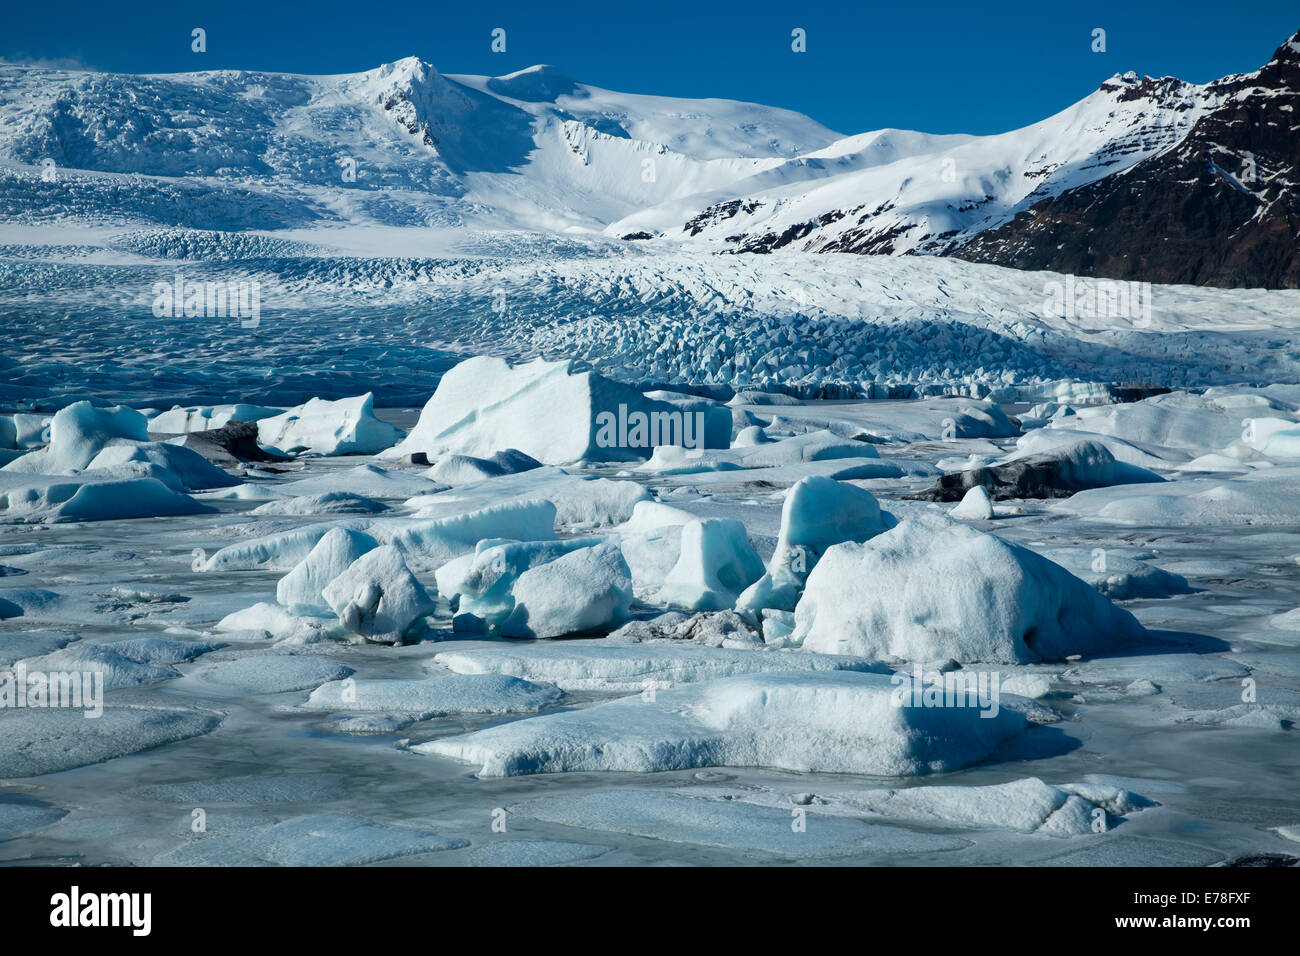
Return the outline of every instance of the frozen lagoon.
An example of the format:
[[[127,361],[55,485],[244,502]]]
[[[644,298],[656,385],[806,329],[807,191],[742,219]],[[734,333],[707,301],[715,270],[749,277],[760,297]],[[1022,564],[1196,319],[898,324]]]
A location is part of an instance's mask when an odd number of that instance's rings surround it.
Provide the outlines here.
[[[389,724],[354,710],[335,714],[303,709],[311,690],[281,690],[276,682],[217,692],[187,677],[109,691],[106,704],[222,713],[220,725],[206,733],[101,763],[3,782],[4,860],[97,863],[287,862],[263,849],[300,826],[324,836],[311,862],[470,864],[482,862],[631,864],[793,862],[968,865],[986,863],[1211,863],[1258,853],[1288,853],[1293,845],[1271,829],[1300,821],[1300,758],[1286,725],[1300,704],[1300,630],[1285,615],[1300,604],[1300,533],[1274,527],[1118,527],[1030,500],[999,503],[999,516],[979,526],[1034,549],[1154,554],[1153,564],[1186,578],[1192,593],[1122,601],[1161,644],[1146,653],[1019,667],[1052,680],[1040,701],[1064,717],[1015,738],[991,760],[952,772],[906,779],[716,767],[645,774],[590,772],[478,778],[475,766],[406,749],[518,718],[468,714]],[[183,641],[227,640],[229,646],[173,667],[184,674],[269,652],[270,643],[212,630],[218,619],[273,595],[282,571],[192,571],[192,552],[311,522],[310,517],[248,515],[258,502],[208,499],[217,513],[130,521],[8,525],[0,529],[0,564],[27,572],[4,577],[5,588],[54,591],[65,599],[0,623],[0,650],[14,640],[24,657],[75,632],[82,642],[151,635]],[[987,787],[1036,777],[1055,787],[1088,783],[1123,788],[1159,805],[1108,817],[1109,832],[1065,835],[981,825],[989,813],[951,812],[920,818],[880,813],[855,794],[904,787]],[[318,643],[292,649],[366,680],[426,680],[437,653],[487,654],[535,645],[454,635],[443,605],[430,640],[407,646]],[[701,517],[743,517],[762,555],[775,543],[783,488],[775,473],[730,473],[730,481],[692,489],[692,475],[637,478],[671,505]],[[959,439],[881,447],[882,458],[935,461],[1003,440]],[[902,515],[931,506],[897,498],[930,485],[930,476],[862,480],[886,509]],[[1231,720],[1242,701],[1244,672],[1254,679],[1259,702],[1281,707],[1272,726]],[[273,484],[355,468],[369,458],[303,458]],[[802,413],[887,416],[896,403],[817,404]],[[591,706],[618,694],[571,688],[551,709]],[[972,798],[999,807],[1011,798],[996,789]],[[551,641],[544,646],[579,655],[585,642]],[[409,426],[413,413],[385,410],[383,416]],[[193,833],[194,810],[204,810],[207,833]],[[609,477],[621,469],[603,464],[589,472]],[[150,594],[182,595],[186,601],[148,600]],[[796,809],[804,811],[805,831],[795,832]]]

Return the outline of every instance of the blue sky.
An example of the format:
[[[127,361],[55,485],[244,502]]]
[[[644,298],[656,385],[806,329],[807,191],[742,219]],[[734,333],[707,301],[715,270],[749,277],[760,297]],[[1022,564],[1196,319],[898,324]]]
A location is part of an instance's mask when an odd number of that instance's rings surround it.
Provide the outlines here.
[[[0,58],[75,62],[106,70],[150,73],[238,67],[311,73],[355,72],[408,55],[418,55],[444,72],[500,75],[538,62],[552,63],[578,80],[613,89],[678,96],[745,99],[798,110],[845,134],[892,126],[935,132],[993,133],[1033,123],[1083,97],[1109,75],[1128,70],[1200,81],[1257,68],[1300,24],[1300,3],[1263,0],[1238,5],[1190,0],[1074,4],[1042,2],[973,3],[944,0],[818,2],[638,0],[497,3],[492,0],[310,3],[232,2],[141,4],[63,0],[8,4],[0,34]],[[207,53],[190,52],[191,28],[207,30]],[[490,32],[497,26],[506,29],[506,53],[492,53]],[[791,52],[791,29],[807,31],[807,53]],[[1092,53],[1092,29],[1106,29],[1107,52]]]

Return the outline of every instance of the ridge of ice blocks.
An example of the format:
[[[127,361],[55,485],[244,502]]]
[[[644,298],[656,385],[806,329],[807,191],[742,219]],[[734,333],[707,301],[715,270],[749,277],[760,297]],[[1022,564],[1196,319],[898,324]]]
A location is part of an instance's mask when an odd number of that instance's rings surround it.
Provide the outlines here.
[[[762,577],[743,592],[735,603],[738,610],[758,611],[765,608],[793,611],[809,574],[829,546],[846,541],[861,542],[883,532],[890,525],[872,494],[855,486],[820,476],[803,478],[789,489],[783,503],[777,546]]]
[[[1236,386],[1209,389],[1199,395],[1179,390],[1130,403],[1078,408],[1075,416],[1048,423],[1047,428],[1063,427],[1115,436],[1131,442],[1177,449],[1194,454],[1223,448],[1243,438],[1243,419],[1257,417],[1297,418],[1296,404],[1264,389]]]
[[[754,651],[710,647],[681,641],[622,644],[578,639],[557,644],[528,644],[439,651],[434,658],[434,663],[460,674],[502,674],[532,681],[550,683],[566,691],[635,692],[681,684],[747,675],[794,671],[856,671],[887,672],[885,665],[855,657],[763,650]]]
[[[647,457],[656,444],[697,444],[703,447],[726,447],[730,440],[730,421],[645,397],[640,391],[590,371],[582,371],[574,361],[547,362],[541,359],[514,367],[501,358],[479,356],[465,360],[446,372],[407,438],[382,456],[394,458],[422,452],[431,459],[449,454],[460,454],[483,458],[510,447],[546,464],[563,464],[578,461],[629,461]]]
[[[167,411],[158,413],[148,419],[147,428],[150,433],[171,435],[205,431],[220,428],[232,421],[254,422],[281,414],[285,409],[267,407],[244,403],[236,403],[214,406],[174,407]]]
[[[71,476],[93,472],[107,476],[122,472],[122,466],[155,467],[154,474],[170,476],[166,483],[176,490],[202,490],[233,485],[239,482],[189,448],[149,440],[144,415],[126,406],[97,407],[88,401],[79,401],[62,409],[50,419],[48,444],[18,457],[0,469],[12,473],[57,476]]]
[[[716,766],[767,768],[792,771],[906,776],[957,769],[988,757],[1001,742],[1022,732],[1028,725],[1022,714],[1003,708],[990,718],[974,708],[913,706],[895,694],[896,681],[883,675],[846,671],[773,673],[704,682],[658,691],[652,701],[636,695],[578,710],[534,717],[412,747],[415,752],[450,757],[479,765],[482,776],[508,776],[536,773],[617,771],[654,772]]]
[[[990,520],[994,514],[992,502],[987,489],[982,485],[975,485],[967,490],[959,503],[948,512],[952,518],[964,520]]]
[[[810,576],[796,610],[792,642],[809,651],[856,654],[885,660],[1021,663],[1061,659],[1142,641],[1147,633],[1129,612],[1114,606],[1094,588],[1037,553],[937,515],[924,515],[902,521],[898,526],[862,544],[844,543],[830,547]]]
[[[277,601],[292,612],[321,615],[330,613],[331,609],[322,592],[327,585],[344,572],[362,556],[378,547],[378,542],[367,533],[343,528],[331,528],[320,539],[303,560],[278,582],[276,593]]]
[[[557,687],[497,674],[450,674],[444,672],[420,679],[358,680],[351,679],[331,681],[316,688],[299,708],[303,710],[347,714],[376,713],[408,715],[414,720],[465,713],[503,715],[535,712],[555,702],[562,694]]]
[[[513,608],[501,626],[501,633],[508,637],[547,638],[610,628],[626,620],[633,595],[630,571],[616,545],[600,544],[592,547],[576,549],[553,560],[528,569],[518,576],[511,589]]]
[[[362,395],[333,401],[316,398],[278,415],[258,419],[259,442],[277,451],[288,454],[307,452],[324,455],[375,454],[389,448],[402,437],[402,430],[377,418],[374,413],[372,392]]]
[[[682,526],[679,558],[665,578],[659,592],[660,601],[670,606],[690,610],[718,610],[733,607],[741,593],[765,573],[761,559],[750,544],[745,526],[738,520],[726,518],[710,518],[692,521]]]
[[[391,545],[385,545],[363,554],[323,589],[323,596],[343,627],[373,642],[401,644],[409,631],[427,615],[433,613],[436,604],[407,566],[400,551]]]
[[[473,551],[478,541],[486,538],[532,540],[554,540],[555,505],[545,500],[512,501],[434,519],[358,518],[319,523],[233,543],[222,548],[208,558],[202,568],[206,571],[265,569],[288,571],[305,558],[327,532],[334,527],[365,532],[382,544],[394,545],[402,551],[408,564],[419,570],[438,568],[452,559]]]

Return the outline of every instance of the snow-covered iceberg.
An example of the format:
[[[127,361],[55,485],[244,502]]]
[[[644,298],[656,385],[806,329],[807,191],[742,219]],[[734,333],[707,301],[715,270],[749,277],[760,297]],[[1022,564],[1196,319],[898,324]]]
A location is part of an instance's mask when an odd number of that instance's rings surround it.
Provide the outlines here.
[[[1033,551],[935,514],[901,521],[898,526],[862,544],[848,543],[831,546],[811,574],[795,612],[794,641],[808,651],[855,654],[887,660],[1025,663],[1093,653],[1143,641],[1147,633],[1128,611],[1118,608],[1085,582]]]

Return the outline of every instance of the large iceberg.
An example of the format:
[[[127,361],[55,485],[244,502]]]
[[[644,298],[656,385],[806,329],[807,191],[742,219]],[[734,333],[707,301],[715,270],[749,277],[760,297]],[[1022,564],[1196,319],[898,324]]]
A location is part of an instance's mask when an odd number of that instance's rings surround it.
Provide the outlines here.
[[[730,416],[720,428],[718,417],[648,398],[632,387],[608,379],[571,361],[547,362],[540,359],[513,367],[502,358],[476,357],[464,361],[445,373],[409,436],[383,456],[393,458],[422,453],[431,460],[453,453],[488,459],[499,450],[516,449],[543,463],[562,464],[578,461],[620,461],[647,458],[658,444],[674,444],[701,447],[726,447],[730,440]]]
[[[377,418],[373,410],[373,394],[367,393],[359,396],[332,401],[316,398],[278,415],[259,419],[257,423],[260,443],[283,453],[309,452],[324,455],[375,454],[389,448],[402,437],[402,430]]]
[[[861,655],[886,660],[1020,663],[1062,659],[1144,641],[1147,633],[1130,613],[1113,605],[1093,587],[1033,551],[937,515],[924,515],[900,522],[899,526],[862,544],[848,543],[830,547],[810,576],[795,612],[794,642],[811,651]]]

